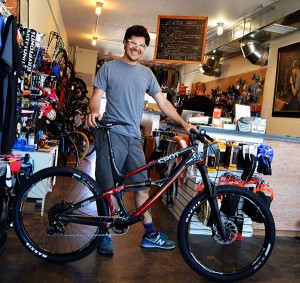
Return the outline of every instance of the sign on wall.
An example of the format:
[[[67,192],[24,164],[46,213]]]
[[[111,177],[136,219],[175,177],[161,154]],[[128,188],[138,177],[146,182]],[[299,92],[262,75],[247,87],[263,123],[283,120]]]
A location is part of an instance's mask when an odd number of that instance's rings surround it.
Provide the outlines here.
[[[206,37],[207,23],[207,17],[181,16],[158,16],[157,33],[154,57],[154,61],[169,62],[190,63],[194,64],[199,62],[199,64],[203,61]]]

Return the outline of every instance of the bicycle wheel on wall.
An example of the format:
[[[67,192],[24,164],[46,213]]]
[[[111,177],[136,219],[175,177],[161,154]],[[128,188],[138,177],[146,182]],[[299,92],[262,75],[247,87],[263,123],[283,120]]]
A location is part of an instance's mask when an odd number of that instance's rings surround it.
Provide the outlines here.
[[[83,128],[82,131],[88,138],[89,142],[89,150],[86,156],[87,157],[91,155],[92,155],[95,150],[95,145],[94,147],[95,141],[95,136],[92,131],[91,131],[87,129]]]
[[[104,200],[87,202],[78,209],[74,209],[77,203],[89,198],[99,196],[99,190],[96,182],[88,175],[78,170],[65,167],[51,167],[37,172],[30,177],[20,191],[14,207],[14,226],[17,235],[24,246],[32,253],[40,258],[49,262],[62,263],[78,260],[88,255],[97,247],[99,239],[99,235],[104,233],[103,228],[71,222],[61,219],[79,215],[96,217],[100,220],[99,214],[104,217],[109,215],[108,208]]]
[[[78,131],[73,131],[68,134],[71,136],[75,143],[78,150],[79,158],[79,160],[83,160],[87,155],[89,153],[89,149],[90,145],[88,137],[85,134],[85,133]]]
[[[76,169],[77,169],[79,165],[79,155],[77,147],[74,141],[71,136],[67,135],[61,135],[57,138],[59,142],[58,155],[58,166],[65,166],[72,167]]]
[[[52,59],[54,61],[59,65],[62,77],[67,78],[68,76],[68,56],[67,51],[63,48],[58,48],[55,52]]]
[[[217,188],[217,197],[220,207],[223,222],[227,236],[226,240],[222,239],[217,230],[213,214],[210,209],[208,196],[205,192],[198,195],[190,201],[184,210],[181,216],[178,227],[178,242],[180,250],[185,260],[188,264],[195,272],[208,278],[213,281],[226,282],[231,282],[243,279],[258,271],[266,262],[270,255],[274,245],[275,239],[275,226],[272,214],[265,204],[256,196],[252,192],[237,187],[229,186],[221,186]],[[243,210],[244,203],[251,204],[251,211],[256,211],[256,217],[250,218]],[[226,209],[226,201],[231,204]],[[232,203],[236,203],[235,208]]]

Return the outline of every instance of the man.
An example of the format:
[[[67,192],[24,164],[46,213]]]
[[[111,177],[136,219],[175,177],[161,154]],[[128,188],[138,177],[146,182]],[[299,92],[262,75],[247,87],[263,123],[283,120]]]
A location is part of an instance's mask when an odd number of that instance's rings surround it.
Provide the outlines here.
[[[299,60],[295,60],[292,67],[292,73],[290,79],[291,88],[293,97],[292,98],[286,109],[289,110],[293,110],[300,111],[300,79],[299,64]]]
[[[142,26],[136,25],[127,29],[123,40],[124,48],[124,55],[119,59],[113,60],[102,65],[97,74],[93,84],[94,88],[93,94],[89,103],[90,113],[87,119],[87,124],[92,127],[96,127],[96,119],[102,118],[99,113],[101,101],[105,92],[107,103],[103,119],[114,121],[123,121],[129,123],[129,126],[117,126],[111,129],[111,135],[113,148],[115,152],[116,160],[117,165],[120,171],[127,172],[145,164],[145,157],[141,146],[140,135],[140,125],[142,117],[144,104],[144,95],[146,93],[154,98],[163,113],[179,124],[188,132],[192,128],[197,128],[183,121],[170,102],[165,98],[155,77],[150,69],[138,63],[150,41],[150,39],[147,29]],[[99,128],[96,132],[96,169],[95,173],[96,179],[103,191],[113,187],[111,169],[108,165],[108,147],[104,131]],[[167,238],[164,234],[155,230],[152,220],[151,212],[149,210],[144,216],[143,224],[145,228],[145,234],[142,239],[141,246],[146,248],[150,247],[166,249],[174,249],[175,243]],[[98,249],[99,253],[112,255],[114,251],[111,239],[109,235],[102,237]],[[149,188],[143,188],[135,192],[135,203],[137,207],[141,206],[148,197]],[[144,181],[147,177],[147,172],[143,172],[133,177],[130,181]]]
[[[206,88],[205,84],[201,82],[197,82],[194,87],[194,88],[192,95],[195,95],[186,100],[183,104],[183,109],[196,111],[203,112],[205,116],[213,116],[214,107],[214,103],[205,95]]]

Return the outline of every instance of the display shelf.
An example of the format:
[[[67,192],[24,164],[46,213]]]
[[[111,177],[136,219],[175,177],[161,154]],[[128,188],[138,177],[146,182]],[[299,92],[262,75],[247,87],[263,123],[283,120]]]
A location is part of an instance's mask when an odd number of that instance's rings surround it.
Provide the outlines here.
[[[34,164],[33,169],[33,173],[37,172],[40,170],[57,165],[58,151],[58,147],[57,146],[53,147],[48,148],[50,149],[45,149],[37,150],[33,152],[29,152],[17,150],[12,150],[12,154],[21,154],[21,156],[25,156],[25,154],[29,154],[33,160]],[[31,190],[30,194],[28,196],[29,199],[33,199],[35,202],[35,204],[41,206],[41,215],[43,215],[44,207],[44,201],[47,193],[52,191],[52,188],[56,180],[51,178],[47,178],[38,186]]]

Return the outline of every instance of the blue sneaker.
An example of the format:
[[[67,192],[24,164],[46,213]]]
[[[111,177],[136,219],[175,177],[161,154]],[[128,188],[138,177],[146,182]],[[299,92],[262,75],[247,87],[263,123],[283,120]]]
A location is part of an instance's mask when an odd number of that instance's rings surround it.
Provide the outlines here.
[[[100,239],[99,245],[97,249],[97,251],[101,254],[109,255],[113,255],[114,253],[114,248],[112,243],[111,236],[109,235],[105,236],[101,236]]]
[[[167,236],[160,232],[159,232],[153,237],[151,237],[147,234],[144,235],[141,242],[141,246],[145,248],[151,248],[170,249],[174,249],[175,247],[175,242],[168,239]]]

